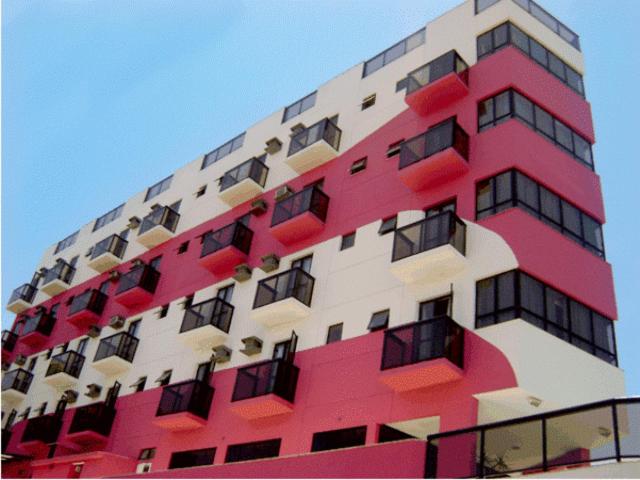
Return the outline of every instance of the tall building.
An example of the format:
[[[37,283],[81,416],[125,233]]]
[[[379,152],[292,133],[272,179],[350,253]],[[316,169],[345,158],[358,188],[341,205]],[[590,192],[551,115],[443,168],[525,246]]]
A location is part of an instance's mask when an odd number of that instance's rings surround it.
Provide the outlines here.
[[[614,330],[616,309],[611,267],[606,260],[601,227],[605,219],[600,183],[592,154],[593,124],[583,85],[583,59],[577,34],[531,0],[468,0],[382,52],[344,72],[93,221],[46,250],[32,280],[16,289],[7,308],[18,315],[10,331],[3,332],[2,427],[3,475],[11,477],[81,477],[124,476],[177,477],[488,477],[534,473],[540,477],[633,475],[640,472],[640,399],[625,398],[623,373],[618,367]]]

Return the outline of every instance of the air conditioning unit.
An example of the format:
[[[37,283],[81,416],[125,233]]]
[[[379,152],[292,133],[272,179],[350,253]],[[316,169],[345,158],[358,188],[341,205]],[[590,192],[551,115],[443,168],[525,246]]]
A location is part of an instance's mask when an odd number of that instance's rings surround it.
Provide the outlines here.
[[[292,126],[291,129],[291,136],[293,136],[297,134],[306,129],[306,127],[303,123],[299,123],[297,124]]]
[[[277,269],[278,269],[279,265],[280,257],[274,253],[270,253],[261,257],[262,263],[259,267],[266,273],[268,273]]]
[[[109,280],[112,281],[117,281],[120,277],[120,272],[116,270],[112,270],[114,271],[109,272]]]
[[[125,322],[125,318],[121,316],[117,315],[112,317],[111,317],[109,321],[109,326],[114,329],[119,329],[123,327]]]
[[[96,338],[100,336],[101,331],[101,327],[98,327],[100,326],[94,324],[90,326],[87,332],[87,335],[92,338]]]
[[[250,212],[252,215],[259,216],[267,212],[268,206],[265,200],[261,199],[255,199],[251,204],[251,208]]]
[[[274,137],[266,141],[266,145],[265,150],[268,154],[272,155],[276,153],[281,150],[282,146],[282,142],[276,137]]]
[[[64,391],[64,395],[67,402],[71,404],[76,402],[78,397],[78,392],[74,390],[69,389]]]
[[[152,463],[150,462],[146,462],[142,463],[138,463],[136,467],[136,473],[147,473],[151,471]]]
[[[289,186],[285,185],[277,189],[274,198],[275,201],[278,202],[287,198],[291,196],[294,192]]]
[[[233,277],[236,281],[241,282],[245,281],[251,278],[252,271],[248,264],[243,264],[235,266],[235,273]]]
[[[141,221],[139,217],[135,216],[134,216],[129,219],[129,224],[128,222],[127,228],[131,229],[135,229],[136,228],[140,225]]]
[[[14,360],[14,363],[19,366],[24,366],[26,362],[27,359],[26,356],[22,355],[23,354],[18,354]]]
[[[101,395],[102,386],[94,383],[87,385],[87,391],[84,395],[90,398],[97,398]]]
[[[239,351],[248,356],[254,355],[260,353],[262,349],[262,340],[255,336],[251,336],[242,339],[241,341],[244,343],[245,347]]]
[[[90,257],[92,255],[94,248],[94,246],[92,246],[86,251],[85,256],[86,257]]]
[[[132,263],[133,267],[138,267],[144,265],[144,261],[138,258],[135,258]]]
[[[222,345],[213,348],[214,353],[213,358],[216,363],[224,363],[229,361],[231,356],[232,351],[227,346]]]

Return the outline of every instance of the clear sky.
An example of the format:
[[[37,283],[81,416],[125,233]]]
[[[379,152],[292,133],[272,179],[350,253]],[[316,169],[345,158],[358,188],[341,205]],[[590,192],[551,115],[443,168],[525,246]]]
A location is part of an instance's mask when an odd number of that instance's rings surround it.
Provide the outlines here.
[[[202,1],[190,0],[2,0],[2,317],[5,328],[14,318],[3,309],[13,288],[29,281],[44,249],[193,159],[225,142],[268,114],[300,98],[340,72],[378,53],[460,2],[456,0],[306,0]],[[640,0],[540,0],[541,4],[580,35],[587,66],[586,91],[594,113],[597,141],[594,149],[597,174],[601,175],[607,215],[605,238],[608,260],[614,267],[620,321],[617,328],[618,352],[627,376],[628,394],[640,394],[640,301],[640,261],[636,244],[640,238],[640,160],[637,147],[640,135],[638,82],[640,78],[638,27],[640,23]]]

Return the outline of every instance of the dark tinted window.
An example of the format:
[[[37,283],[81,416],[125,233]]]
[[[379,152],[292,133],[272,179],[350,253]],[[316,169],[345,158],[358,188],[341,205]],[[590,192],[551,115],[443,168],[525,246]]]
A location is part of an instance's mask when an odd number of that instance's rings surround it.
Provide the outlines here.
[[[232,445],[228,447],[225,459],[225,463],[251,460],[264,458],[277,457],[279,454],[281,439],[272,439],[263,441],[240,444]]]
[[[319,451],[323,451],[357,446],[365,444],[366,432],[366,426],[361,426],[359,427],[350,428],[314,433],[312,441],[312,452]]]
[[[183,468],[213,464],[216,448],[210,448],[208,449],[192,450],[172,453],[168,469],[174,469]]]

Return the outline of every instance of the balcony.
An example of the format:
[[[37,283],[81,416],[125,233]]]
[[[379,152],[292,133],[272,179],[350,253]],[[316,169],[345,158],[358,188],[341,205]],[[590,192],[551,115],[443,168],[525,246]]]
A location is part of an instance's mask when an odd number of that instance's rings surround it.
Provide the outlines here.
[[[564,477],[584,478],[598,473],[596,469],[589,472],[577,468],[599,466],[604,469],[607,463],[623,462],[640,459],[640,398],[609,400],[471,428],[432,435],[428,437],[426,478],[460,478],[535,477],[559,478]],[[607,470],[599,470],[601,475]]]
[[[99,242],[95,245],[92,251],[88,266],[98,272],[102,273],[120,264],[124,255],[128,242],[119,235],[114,234]]]
[[[55,414],[49,414],[31,418],[28,420],[20,442],[20,448],[29,451],[41,448],[42,446],[54,443],[57,441],[62,425],[62,418]]]
[[[466,264],[466,224],[452,212],[444,212],[435,216],[427,218],[396,230],[394,237],[391,271],[396,277],[405,283],[432,282],[444,280],[462,271]]]
[[[41,289],[45,293],[51,297],[60,294],[68,289],[75,273],[75,268],[70,264],[60,259],[58,259],[55,266],[45,272]]]
[[[14,332],[7,330],[2,331],[2,346],[3,356],[11,353],[14,349],[18,339],[18,335]]]
[[[32,372],[19,368],[5,373],[2,379],[2,395],[3,401],[13,403],[18,403],[24,399],[29,389],[33,376]]]
[[[258,284],[253,309],[249,315],[252,319],[268,327],[280,326],[306,318],[310,315],[310,307],[315,279],[301,268],[298,267],[262,280]]]
[[[429,387],[457,380],[462,377],[464,349],[464,329],[447,316],[443,316],[393,328],[385,331],[381,368],[380,381],[397,392],[402,392]]]
[[[337,156],[340,144],[341,136],[341,130],[329,119],[326,118],[313,125],[293,135],[290,142],[286,163],[294,170],[300,174],[313,169],[329,161]]]
[[[104,402],[99,402],[92,404],[83,406],[75,409],[70,427],[65,437],[66,440],[80,446],[91,445],[106,442],[110,434],[116,411],[114,407]]]
[[[229,206],[234,207],[251,199],[264,192],[264,188],[269,170],[262,160],[265,156],[258,158],[252,158],[246,161],[234,168],[226,172],[220,180],[219,198]]]
[[[405,101],[410,108],[418,114],[423,116],[466,95],[468,91],[468,66],[455,50],[451,50],[423,66],[409,73],[407,77],[407,88]]]
[[[204,267],[216,274],[222,274],[231,270],[236,266],[246,261],[250,249],[253,236],[253,231],[240,222],[235,222],[216,231],[206,233],[203,237],[203,243],[199,263]]]
[[[270,230],[273,236],[283,244],[288,245],[309,237],[323,230],[326,219],[329,201],[329,197],[318,187],[314,186],[305,189],[275,204]]]
[[[114,298],[117,303],[127,307],[132,307],[149,302],[152,298],[158,284],[160,273],[150,265],[141,264],[133,267],[130,271],[124,274],[120,277],[117,289]]]
[[[38,346],[45,342],[52,332],[56,320],[51,314],[46,312],[43,308],[36,312],[34,316],[25,318],[19,339],[20,342],[33,348]]]
[[[121,332],[111,336],[101,339],[92,366],[106,376],[113,376],[125,372],[131,367],[139,341],[139,339],[126,332]]]
[[[149,249],[150,249],[168,240],[174,235],[180,216],[177,212],[167,206],[154,208],[151,213],[144,217],[138,231],[137,241]]]
[[[85,360],[85,356],[73,351],[68,351],[52,357],[43,381],[56,389],[64,389],[75,385],[80,375]]]
[[[466,132],[456,123],[453,117],[437,125],[432,127],[424,133],[404,142],[401,147],[399,165],[399,178],[406,186],[415,191],[420,191],[428,187],[437,187],[443,183],[459,176],[468,171],[469,138]]]
[[[195,380],[186,381],[164,387],[155,418],[153,422],[157,427],[172,431],[181,431],[197,429],[206,425],[214,391],[212,387],[203,381]]]
[[[233,393],[231,410],[238,415],[246,419],[251,420],[288,413],[293,410],[293,405],[299,373],[299,368],[291,363],[281,359],[264,361],[238,369]]]
[[[74,297],[72,302],[69,307],[67,321],[79,327],[86,326],[93,324],[98,323],[107,301],[107,295],[96,289],[92,289]]]
[[[193,305],[186,309],[180,330],[179,338],[194,349],[199,349],[209,350],[214,347],[224,344],[227,338],[234,309],[232,305],[219,298],[215,298],[210,300]]]
[[[36,287],[30,284],[25,284],[13,290],[6,309],[14,313],[18,314],[31,307],[37,291]]]

